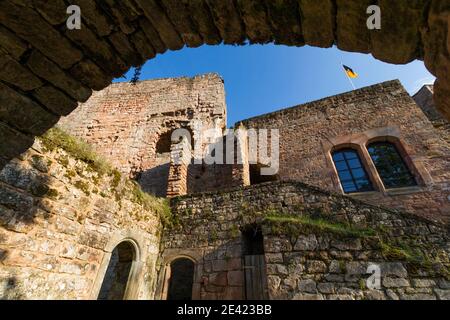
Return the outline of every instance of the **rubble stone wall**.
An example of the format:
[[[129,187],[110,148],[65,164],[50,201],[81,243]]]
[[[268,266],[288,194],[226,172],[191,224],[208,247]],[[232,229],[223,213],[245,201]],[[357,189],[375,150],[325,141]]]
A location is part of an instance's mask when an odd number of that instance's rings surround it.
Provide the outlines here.
[[[262,228],[267,279],[267,293],[270,299],[450,299],[448,230],[444,225],[433,223],[421,218],[371,205],[349,197],[331,193],[297,182],[271,182],[227,191],[179,197],[172,200],[173,228],[165,230],[162,241],[161,266],[157,296],[165,292],[165,271],[172,260],[186,256],[196,262],[193,297],[199,299],[245,299],[245,269],[243,263],[243,241],[241,233],[247,226],[258,226]],[[372,290],[367,287],[367,280],[371,275],[368,268],[372,263],[380,267],[381,288]]]
[[[60,120],[60,124],[68,133],[83,139],[93,145],[99,154],[103,155],[116,167],[122,172],[137,179],[144,190],[160,196],[165,196],[168,185],[170,161],[170,136],[172,131],[179,128],[185,128],[193,132],[195,128],[200,122],[203,130],[214,128],[224,129],[226,124],[226,115],[225,94],[223,81],[216,73],[192,78],[178,78],[144,81],[133,85],[129,83],[116,83],[102,91],[94,93],[90,99],[69,116]],[[207,189],[210,183],[212,188],[219,173],[196,170],[194,183]],[[157,145],[161,138],[168,140],[169,145],[164,152],[159,152]],[[194,143],[200,137],[192,136]]]
[[[117,245],[126,240],[134,248],[132,273],[128,285],[126,297],[134,299],[151,299],[154,295],[156,275],[155,271],[160,239],[160,223],[158,215],[154,209],[144,205],[140,198],[135,184],[121,177],[117,171],[100,174],[88,163],[76,159],[61,149],[47,150],[38,139],[33,147],[19,158],[10,161],[0,173],[0,299],[97,299],[112,252]]]

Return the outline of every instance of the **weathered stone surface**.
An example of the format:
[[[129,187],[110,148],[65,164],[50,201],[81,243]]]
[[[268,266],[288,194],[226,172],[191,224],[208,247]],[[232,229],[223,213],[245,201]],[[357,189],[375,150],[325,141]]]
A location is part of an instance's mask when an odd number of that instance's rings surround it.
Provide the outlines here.
[[[238,0],[237,2],[239,7],[245,27],[246,34],[249,39],[251,43],[261,43],[263,44],[272,41],[272,30],[271,30],[266,10],[263,1],[255,0]]]
[[[66,22],[68,16],[66,12],[67,10],[67,6],[63,0],[54,0],[50,1],[42,0],[32,0],[32,5],[47,21],[53,25],[59,25]]]
[[[333,163],[329,158],[329,154],[337,147],[350,143],[371,161],[366,146],[372,138],[390,136],[400,144],[411,149],[406,153],[422,157],[426,162],[417,162],[413,158],[410,169],[427,187],[413,192],[383,194],[383,183],[376,178],[371,179],[376,191],[369,193],[361,193],[354,198],[371,203],[410,212],[433,220],[450,221],[450,203],[446,199],[447,195],[446,190],[450,177],[446,155],[448,148],[446,140],[447,133],[434,127],[398,81],[385,83],[276,112],[242,121],[243,126],[250,129],[266,129],[271,128],[280,130],[279,148],[280,158],[278,176],[280,180],[296,180],[305,182],[323,189],[343,194],[341,185]],[[339,248],[333,254],[340,259],[349,258],[345,250],[346,242],[352,243],[346,240],[340,242]],[[366,170],[375,177],[379,174],[369,165],[365,165]],[[361,220],[361,215],[353,215],[351,219]],[[357,243],[347,249],[358,250]],[[319,208],[320,211],[329,212],[331,208]],[[417,231],[407,230],[408,234]]]
[[[245,41],[245,36],[244,31],[242,27],[243,24],[233,0],[213,1],[215,0],[206,0],[207,3],[211,11],[214,21],[215,25],[219,31],[222,38],[225,44],[241,44]]]
[[[79,6],[82,11],[83,17],[87,20],[89,25],[93,27],[99,36],[106,36],[110,34],[114,27],[113,23],[109,18],[106,12],[103,11],[99,6],[100,2],[89,0],[72,0],[71,3]]]
[[[144,207],[133,199],[132,190],[125,187],[132,182],[125,182],[120,206],[112,188],[112,176],[101,176],[85,163],[75,159],[61,149],[56,149],[52,152],[43,152],[39,141],[23,157],[12,162],[0,172],[0,257],[2,261],[0,268],[0,283],[10,283],[11,285],[0,287],[0,294],[5,299],[97,299],[96,294],[102,283],[95,283],[102,265],[107,268],[110,259],[105,259],[105,252],[112,251],[116,245],[126,239],[133,238],[143,258],[137,262],[142,270],[135,273],[129,285],[134,286],[135,294],[129,298],[152,299],[156,288],[148,282],[147,277],[156,279],[155,262],[158,256],[160,224],[156,213],[148,207]],[[77,205],[73,197],[81,197],[77,185],[82,180],[92,191],[96,188],[103,191],[92,192],[90,197],[84,197],[85,205]],[[8,135],[3,132],[0,123],[0,135],[9,139]],[[7,280],[14,274],[15,283]],[[111,213],[105,218],[105,211]],[[0,149],[4,140],[0,139]],[[115,207],[112,213],[110,205]]]
[[[370,0],[336,0],[337,7],[336,24],[336,37],[337,35],[336,43],[339,49],[346,51],[354,51],[366,53],[370,52],[370,33],[366,24],[368,16],[366,14],[367,8],[374,3]]]
[[[4,123],[0,122],[0,131],[2,138],[0,141],[0,148],[1,154],[8,158],[12,158],[15,154],[19,153],[20,154],[26,151],[34,142],[34,138],[16,130],[8,126]],[[6,164],[7,159],[3,159],[3,163]]]
[[[410,62],[417,58],[422,58],[419,46],[420,30],[425,26],[426,22],[424,18],[426,15],[424,10],[429,0],[423,0],[412,2],[407,0],[403,0],[392,2],[388,0],[381,0],[379,4],[382,14],[382,25],[381,29],[371,33],[371,51],[374,57],[381,60],[402,64]]]
[[[164,11],[154,0],[135,0],[140,6],[143,10],[145,14],[155,28],[159,33],[160,37],[167,47],[172,50],[178,50],[182,48],[184,44],[180,36],[177,32]]]
[[[318,247],[318,243],[316,238],[315,235],[310,235],[308,236],[301,236],[298,238],[296,243],[294,247],[294,250],[299,250],[301,251],[306,250],[304,251],[314,250]]]
[[[315,260],[308,260],[306,266],[309,273],[324,273],[327,271],[327,267],[325,263],[321,261]]]
[[[153,57],[157,54],[156,53],[151,45],[150,45],[146,36],[143,31],[138,31],[131,36],[131,41],[134,45],[137,50],[140,54],[144,62],[145,61]]]
[[[317,285],[315,281],[310,279],[308,280],[303,280],[299,281],[298,286],[298,290],[303,293],[317,293]]]
[[[408,287],[409,285],[409,281],[405,279],[401,278],[395,278],[385,277],[382,282],[383,286],[387,288],[395,288]]]
[[[33,51],[28,60],[27,65],[35,74],[51,83],[55,86],[63,90],[70,96],[79,101],[86,101],[89,97],[92,91],[71,77],[65,72],[59,68],[56,64],[46,58],[40,53],[37,51]]]
[[[42,85],[42,82],[32,73],[28,69],[24,67],[10,56],[6,54],[0,54],[0,79],[8,83],[18,87],[25,91],[29,91],[39,87]]]
[[[385,263],[381,264],[381,271],[383,276],[393,276],[397,277],[402,278],[406,277],[408,273],[402,263]]]
[[[81,59],[82,53],[49,24],[38,15],[33,9],[15,4],[8,0],[0,2],[0,19],[5,26],[14,31],[17,35],[31,44],[42,52],[51,59],[62,67],[67,68],[71,66]]]
[[[50,113],[33,101],[9,87],[1,83],[0,84],[0,121],[7,123],[24,133],[36,135],[42,134],[58,121],[59,117]]]
[[[78,105],[76,101],[69,97],[61,91],[50,85],[45,85],[35,90],[33,96],[49,109],[56,114],[60,115],[65,116],[69,115]]]
[[[273,42],[295,46],[306,44],[327,48],[335,42],[340,49],[367,53],[371,52],[378,58],[391,63],[404,63],[416,58],[424,58],[426,66],[438,79],[435,86],[435,100],[438,108],[446,118],[450,118],[450,64],[449,7],[445,1],[433,0],[408,1],[400,0],[395,2],[384,0],[379,3],[382,8],[384,29],[378,30],[367,30],[367,6],[374,4],[369,0],[355,0],[319,1],[307,0],[245,1],[241,0],[211,1],[204,0],[126,1],[110,0],[106,2],[79,0],[70,2],[81,7],[84,27],[80,30],[67,30],[64,24],[67,14],[64,10],[65,2],[61,0],[50,1],[36,0],[27,2],[23,1],[4,0],[0,6],[2,23],[7,28],[0,26],[0,46],[20,63],[27,63],[20,59],[27,49],[37,50],[54,62],[61,70],[69,70],[92,89],[99,90],[114,76],[120,76],[131,66],[136,66],[146,59],[170,49],[177,50],[186,45],[196,47],[203,43],[218,44],[223,41],[230,44],[243,44],[247,38],[253,43],[264,43]],[[151,44],[146,44],[143,31]],[[14,79],[19,77],[15,71]]]
[[[91,60],[86,59],[81,61],[71,68],[69,74],[82,83],[83,89],[84,94],[84,85],[95,90],[101,90],[111,84],[113,77],[108,75],[98,66]],[[65,85],[70,85],[69,83]],[[91,93],[89,91],[89,96]]]
[[[194,21],[197,26],[199,33],[206,44],[213,45],[221,43],[222,40],[219,31],[215,25],[212,16],[211,12],[205,0],[189,0],[188,3],[193,21]]]
[[[0,47],[12,56],[17,60],[19,60],[23,53],[26,51],[27,47],[26,43],[13,34],[13,33],[4,27],[0,25]]]
[[[450,300],[450,290],[433,289],[436,294],[439,300]]]
[[[203,40],[200,35],[199,35],[193,22],[191,19],[188,5],[188,1],[170,0],[162,0],[161,2],[166,11],[168,15],[170,20],[175,27],[177,31],[180,35],[183,41],[188,47],[192,47],[194,48],[203,45]]]
[[[163,42],[158,33],[158,32],[148,20],[142,17],[139,21],[139,25],[146,35],[150,43],[154,49],[156,53],[161,53],[159,54],[166,52],[168,49],[167,45]]]
[[[265,5],[266,3],[270,23],[276,44],[282,44],[294,46],[302,46],[305,44],[301,26],[299,5],[297,0],[265,0]]]
[[[145,59],[132,45],[128,38],[124,33],[120,32],[113,32],[109,37],[110,41],[113,45],[115,49],[121,56],[123,60],[135,67],[142,65],[144,63]],[[147,37],[146,39],[147,43],[148,41]]]
[[[128,68],[126,64],[109,44],[101,38],[98,38],[96,34],[89,29],[86,25],[82,25],[81,29],[69,30],[64,34],[75,43],[76,43],[87,53],[91,60],[97,64],[110,75],[117,77],[125,73]]]
[[[310,0],[299,0],[301,19],[302,32],[306,43],[308,45],[327,48],[332,46],[334,43],[335,13],[336,15],[335,9],[331,0],[320,1]]]

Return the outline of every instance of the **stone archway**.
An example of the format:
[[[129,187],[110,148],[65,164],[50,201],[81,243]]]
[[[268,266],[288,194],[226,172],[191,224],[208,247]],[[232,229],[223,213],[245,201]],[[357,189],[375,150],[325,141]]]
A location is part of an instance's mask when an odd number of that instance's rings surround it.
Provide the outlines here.
[[[197,47],[203,44],[215,45],[221,43],[239,45],[249,43],[273,43],[294,46],[310,45],[320,47],[336,45],[341,50],[368,53],[385,62],[403,64],[417,59],[424,60],[426,66],[438,79],[435,85],[435,100],[439,109],[450,119],[450,65],[449,2],[439,0],[377,0],[222,0],[133,0],[109,2],[85,0],[70,1],[80,6],[82,15],[82,26],[80,30],[66,30],[67,6],[63,0],[45,1],[41,0],[27,1],[3,0],[0,4],[0,163],[0,167],[32,145],[35,136],[43,133],[54,125],[60,117],[68,114],[77,107],[77,103],[86,101],[94,90],[101,90],[110,84],[112,79],[125,73],[130,66],[137,66],[168,50],[179,50],[184,46]],[[382,8],[382,30],[369,30],[366,24],[368,6],[376,3]]]
[[[127,291],[129,291],[129,282],[132,271],[133,262],[136,260],[136,254],[135,249],[132,243],[128,241],[123,241],[115,247],[110,257],[107,268],[98,297],[99,300],[123,300],[127,298]]]

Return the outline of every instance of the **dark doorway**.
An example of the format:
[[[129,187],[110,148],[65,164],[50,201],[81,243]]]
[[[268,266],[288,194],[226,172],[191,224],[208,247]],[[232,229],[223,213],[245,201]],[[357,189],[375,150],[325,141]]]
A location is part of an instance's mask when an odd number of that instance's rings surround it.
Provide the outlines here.
[[[167,300],[192,300],[192,294],[194,275],[194,270],[195,266],[194,262],[189,259],[185,258],[181,258],[176,260],[171,263],[171,275],[169,285],[168,295]]]
[[[263,236],[262,231],[260,227],[256,225],[251,225],[246,227],[242,230],[243,248],[243,255],[264,255],[264,247]]]
[[[133,245],[128,242],[122,242],[113,250],[109,264],[106,272],[98,298],[100,300],[124,300],[127,286],[133,261],[135,258],[135,251]]]
[[[268,293],[264,247],[264,240],[261,228],[256,225],[252,225],[245,227],[242,231],[242,237],[243,253],[245,276],[245,291],[247,300],[264,300],[268,298]]]
[[[263,175],[261,174],[261,170],[262,168],[267,167],[260,164],[251,164],[249,168],[250,174],[250,181],[251,185],[259,184],[272,181],[278,181],[280,176],[276,175]]]

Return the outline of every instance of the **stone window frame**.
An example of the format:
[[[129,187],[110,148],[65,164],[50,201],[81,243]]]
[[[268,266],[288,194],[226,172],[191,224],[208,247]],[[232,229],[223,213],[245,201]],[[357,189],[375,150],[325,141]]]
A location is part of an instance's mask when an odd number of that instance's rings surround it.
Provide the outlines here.
[[[138,299],[139,295],[141,279],[144,271],[145,259],[144,252],[140,243],[144,243],[141,235],[129,230],[127,236],[120,232],[115,233],[105,247],[105,254],[104,254],[93,285],[90,296],[90,300],[97,300],[109,265],[113,250],[120,244],[127,241],[134,249],[133,261],[131,266],[123,300],[134,300]]]
[[[358,152],[359,156],[373,186],[374,191],[351,193],[346,195],[368,195],[381,193],[383,196],[407,194],[419,192],[423,191],[428,185],[432,184],[432,179],[420,158],[415,154],[414,149],[409,146],[402,137],[400,128],[396,126],[385,127],[368,130],[364,132],[330,138],[322,142],[323,149],[325,156],[329,174],[335,191],[342,194],[346,194],[343,189],[332,157],[332,153],[343,148],[351,148]],[[385,187],[368,151],[367,146],[374,142],[390,142],[394,145],[410,171],[416,180],[417,186],[389,189]]]

